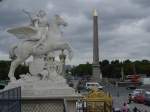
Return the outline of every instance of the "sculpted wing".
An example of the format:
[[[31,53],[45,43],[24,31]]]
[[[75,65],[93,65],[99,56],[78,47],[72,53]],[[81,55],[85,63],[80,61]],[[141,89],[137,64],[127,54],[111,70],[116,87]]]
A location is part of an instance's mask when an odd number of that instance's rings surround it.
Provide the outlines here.
[[[16,36],[18,39],[31,39],[29,38],[33,36],[38,32],[36,30],[31,27],[27,26],[29,27],[20,27],[7,30],[7,32],[12,34]]]

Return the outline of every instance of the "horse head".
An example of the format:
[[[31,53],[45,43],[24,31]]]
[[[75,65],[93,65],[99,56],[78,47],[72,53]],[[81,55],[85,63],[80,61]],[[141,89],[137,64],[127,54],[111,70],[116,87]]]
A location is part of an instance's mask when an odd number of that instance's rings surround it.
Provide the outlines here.
[[[66,26],[69,24],[59,15],[55,15],[55,21],[58,26],[62,26],[61,25],[65,27]]]

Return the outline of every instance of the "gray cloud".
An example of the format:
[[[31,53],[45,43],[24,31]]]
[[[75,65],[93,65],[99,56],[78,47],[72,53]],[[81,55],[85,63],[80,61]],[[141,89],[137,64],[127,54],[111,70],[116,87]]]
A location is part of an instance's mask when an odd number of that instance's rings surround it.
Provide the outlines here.
[[[132,0],[133,3],[135,3],[143,8],[148,7],[150,6],[150,1],[148,0]]]
[[[99,43],[100,51],[100,58],[103,59],[107,58],[108,59],[117,59],[115,58],[124,59],[128,58],[133,59],[141,59],[145,58],[149,59],[150,55],[150,50],[149,52],[150,44],[149,45],[150,39],[149,37],[150,33],[150,8],[148,7],[150,3],[149,0],[125,0],[121,1],[121,3],[115,0],[91,0],[87,1],[77,0],[62,0],[60,1],[52,0],[5,0],[0,3],[0,35],[0,54],[6,55],[11,44],[16,43],[17,39],[11,35],[7,33],[5,29],[12,27],[20,26],[26,24],[28,24],[29,20],[22,12],[21,10],[24,9],[28,10],[32,12],[38,11],[39,9],[43,9],[47,11],[49,19],[49,21],[54,14],[58,14],[62,15],[69,24],[70,25],[63,30],[64,34],[64,39],[69,42],[72,46],[74,50],[75,54],[74,59],[70,63],[75,64],[84,63],[87,61],[92,61],[92,19],[92,12],[93,8],[97,8],[99,15],[99,29],[100,45]]]

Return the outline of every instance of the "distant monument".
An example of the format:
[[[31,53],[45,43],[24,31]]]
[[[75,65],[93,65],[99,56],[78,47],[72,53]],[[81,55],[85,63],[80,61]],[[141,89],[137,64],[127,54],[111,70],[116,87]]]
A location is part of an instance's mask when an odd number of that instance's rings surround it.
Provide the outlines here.
[[[51,109],[51,105],[53,105],[57,108],[60,108],[60,104],[58,104],[53,100],[51,99],[64,99],[70,100],[68,105],[73,105],[69,107],[68,108],[68,112],[75,112],[75,110],[73,110],[75,105],[75,101],[78,96],[73,88],[69,87],[64,77],[65,73],[64,69],[66,56],[70,59],[71,59],[73,55],[72,50],[69,44],[61,39],[62,38],[63,38],[60,30],[60,26],[66,26],[67,24],[64,19],[60,16],[59,15],[55,15],[52,20],[49,24],[46,12],[42,10],[38,11],[40,12],[31,14],[30,12],[23,10],[23,12],[29,16],[30,20],[31,20],[29,25],[10,29],[6,32],[8,32],[14,35],[18,38],[18,39],[23,40],[18,43],[18,45],[14,46],[11,48],[9,53],[12,60],[8,76],[10,80],[10,82],[5,88],[5,90],[16,87],[21,86],[22,98],[26,100],[24,101],[26,102],[22,101],[23,105],[22,104],[23,112],[31,112],[32,108],[37,108],[37,110],[42,109],[42,103],[43,101],[43,106],[48,106],[47,108]],[[20,74],[20,79],[17,80],[14,75],[16,69],[19,65],[20,64],[25,62],[31,55],[33,57],[33,61],[29,64],[29,73],[25,74]],[[59,59],[61,59],[59,61],[55,60],[54,52],[58,51],[56,52],[60,51]],[[31,110],[26,111],[28,107],[25,105],[31,105]],[[64,51],[68,51],[68,55],[63,53],[65,52]],[[40,101],[40,106],[38,103],[39,99]],[[57,111],[55,112],[59,112],[61,111]],[[42,110],[38,111],[41,112]],[[62,111],[63,112],[63,108]]]
[[[98,15],[96,9],[94,9],[93,14],[93,67],[92,65],[93,69],[92,80],[99,82],[102,78],[101,69],[100,71],[99,57],[99,46],[98,31]]]

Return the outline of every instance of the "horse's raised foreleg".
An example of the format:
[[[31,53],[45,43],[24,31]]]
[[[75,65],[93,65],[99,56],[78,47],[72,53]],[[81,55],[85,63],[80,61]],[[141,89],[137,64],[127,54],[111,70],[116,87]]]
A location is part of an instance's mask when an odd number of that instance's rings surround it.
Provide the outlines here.
[[[72,49],[69,45],[68,43],[63,43],[65,44],[61,44],[60,47],[62,50],[67,50],[68,51],[68,55],[70,56],[68,56],[70,60],[72,59],[73,55]]]
[[[8,76],[10,80],[11,81],[15,81],[16,79],[14,75],[14,73],[19,64],[22,62],[21,60],[17,58],[17,59],[14,60],[11,64]]]

